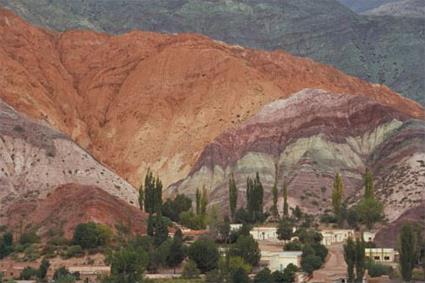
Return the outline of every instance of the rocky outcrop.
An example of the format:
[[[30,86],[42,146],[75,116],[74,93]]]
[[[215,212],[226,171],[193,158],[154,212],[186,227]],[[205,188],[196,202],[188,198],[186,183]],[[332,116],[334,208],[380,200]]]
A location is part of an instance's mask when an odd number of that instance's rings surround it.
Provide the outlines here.
[[[60,235],[62,233],[67,239],[71,239],[76,226],[81,223],[92,222],[105,224],[115,230],[118,224],[123,227],[128,228],[130,232],[137,234],[144,234],[146,230],[145,222],[147,218],[146,214],[139,209],[95,186],[88,186],[76,184],[67,184],[57,188],[44,199],[35,201],[24,200],[9,207],[7,211],[7,215],[14,215],[10,217],[4,223],[15,231],[34,230],[44,238],[53,232]]]
[[[165,184],[169,184],[187,176],[204,147],[225,130],[238,125],[258,111],[263,105],[306,88],[321,88],[331,92],[366,96],[385,105],[393,107],[408,115],[423,117],[423,109],[417,104],[401,97],[384,86],[370,84],[344,74],[336,69],[316,63],[311,60],[295,57],[281,51],[265,52],[231,46],[196,35],[170,35],[141,32],[136,32],[115,36],[84,31],[72,31],[57,33],[30,26],[7,10],[0,10],[0,97],[19,111],[47,122],[68,135],[97,158],[135,186],[139,184],[148,167],[159,173]]]
[[[96,186],[130,204],[137,205],[137,194],[134,188],[121,178],[105,167],[101,165],[86,151],[65,135],[27,117],[18,113],[11,107],[0,100],[0,207],[1,217],[7,218],[12,215],[6,212],[10,205],[24,201],[34,201],[41,198],[45,198],[59,186],[70,183],[76,183],[82,185]],[[69,186],[70,190],[74,188]]]
[[[218,137],[204,149],[188,177],[171,186],[169,190],[193,195],[195,188],[205,185],[210,191],[210,202],[223,206],[227,205],[227,185],[230,174],[234,174],[244,202],[243,192],[247,177],[259,172],[265,189],[265,200],[269,207],[271,200],[271,188],[276,182],[280,189],[284,181],[288,183],[290,204],[299,205],[313,213],[322,212],[330,206],[331,185],[336,172],[340,172],[344,178],[346,197],[358,196],[355,200],[362,194],[362,175],[366,167],[372,168],[376,175],[377,185],[377,195],[385,201],[388,220],[396,219],[404,210],[420,204],[425,198],[425,171],[421,162],[425,156],[425,123],[421,120],[413,120],[411,116],[364,96],[355,96],[312,89],[307,89],[293,95],[287,99],[277,100],[263,107],[259,112],[239,126],[227,131]]]

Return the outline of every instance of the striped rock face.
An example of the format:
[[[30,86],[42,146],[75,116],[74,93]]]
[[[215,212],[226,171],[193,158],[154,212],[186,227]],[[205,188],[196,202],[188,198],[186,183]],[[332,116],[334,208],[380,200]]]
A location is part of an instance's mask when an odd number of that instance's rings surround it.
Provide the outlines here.
[[[425,121],[415,119],[404,113],[363,96],[333,93],[316,89],[305,89],[285,99],[277,100],[264,106],[259,112],[239,126],[225,132],[205,147],[202,153],[188,176],[169,187],[169,190],[193,194],[196,188],[205,185],[210,191],[210,203],[218,203],[222,206],[227,206],[227,187],[229,176],[233,173],[239,188],[241,206],[243,203],[246,178],[259,172],[265,189],[265,204],[271,206],[271,189],[275,181],[280,189],[284,181],[288,182],[289,199],[291,206],[300,205],[311,213],[323,211],[330,206],[330,196],[333,179],[336,172],[341,172],[345,185],[345,196],[354,202],[362,194],[362,175],[366,167],[371,168],[375,174],[376,193],[386,203],[386,214],[390,220],[395,219],[406,209],[416,205],[425,199],[425,169],[423,161],[425,157]]]
[[[87,152],[69,138],[63,134],[16,112],[13,108],[0,100],[0,211],[2,217],[8,217],[7,208],[13,204],[25,201],[29,202],[46,197],[59,186],[70,183],[94,186],[100,188],[108,194],[112,195],[130,204],[137,205],[137,194],[134,188],[124,180],[100,164]]]

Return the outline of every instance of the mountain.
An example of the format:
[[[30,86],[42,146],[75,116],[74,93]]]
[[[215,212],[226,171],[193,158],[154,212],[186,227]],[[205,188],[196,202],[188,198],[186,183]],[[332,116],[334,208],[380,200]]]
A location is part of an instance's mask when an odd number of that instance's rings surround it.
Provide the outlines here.
[[[305,210],[315,214],[329,209],[333,182],[336,172],[340,172],[345,182],[345,196],[354,202],[360,198],[363,193],[363,175],[366,168],[370,168],[375,176],[375,194],[384,203],[386,215],[389,221],[395,220],[406,210],[425,202],[425,165],[423,161],[425,157],[425,122],[368,97],[334,93],[315,89],[306,89],[294,94],[288,98],[274,101],[266,105],[253,116],[240,125],[223,133],[206,146],[187,177],[170,187],[171,191],[193,195],[200,183],[209,189],[211,201],[225,207],[227,203],[229,178],[232,173],[239,188],[241,204],[245,201],[244,192],[247,177],[254,177],[258,171],[264,187],[266,207],[270,207],[272,200],[271,191],[275,183],[281,190],[285,181],[288,186],[288,199],[291,206],[299,205]]]
[[[30,230],[36,230],[41,237],[51,237],[52,230],[57,233],[63,233],[64,238],[71,239],[76,226],[81,223],[92,222],[105,224],[115,230],[117,225],[122,225],[129,228],[131,232],[139,234],[145,233],[147,215],[139,209],[95,186],[89,186],[71,183],[64,185],[58,187],[45,198],[36,200],[23,200],[10,206],[7,210],[7,215],[12,215],[15,217],[8,217],[4,223],[15,231]]]
[[[409,17],[418,18],[425,18],[425,11],[424,2],[421,0],[338,0],[341,4],[345,5],[354,11],[365,15],[384,16]]]
[[[386,16],[406,17],[425,18],[425,6],[423,1],[419,0],[401,0],[403,1],[394,2],[385,4],[373,9],[369,10],[364,13],[365,15]]]
[[[334,0],[288,0],[284,1],[232,0],[221,1],[213,0],[141,0],[137,1],[125,0],[71,0],[42,0],[38,1],[26,0],[0,0],[0,4],[15,11],[21,16],[35,24],[61,31],[74,28],[79,28],[117,34],[139,29],[149,31],[173,33],[192,32],[203,34],[215,39],[248,47],[272,50],[281,49],[303,57],[309,57],[323,63],[332,65],[347,73],[375,83],[385,84],[396,91],[425,105],[424,93],[425,89],[424,66],[419,58],[423,58],[425,45],[423,27],[425,23],[425,18],[361,16]],[[390,1],[387,0],[345,0],[346,4],[353,4],[361,10],[375,8]]]
[[[132,205],[137,205],[137,194],[133,187],[108,169],[101,165],[87,152],[65,135],[18,113],[12,108],[0,100],[0,206],[1,217],[9,218],[12,214],[6,212],[11,205],[25,201],[32,202],[48,196],[59,186],[70,183],[75,183],[79,185],[88,185],[100,187],[108,194],[113,195]]]
[[[0,10],[0,98],[19,111],[46,122],[68,135],[97,159],[108,166],[135,186],[139,185],[148,167],[157,172],[166,185],[176,182],[188,174],[205,146],[227,129],[237,126],[266,104],[307,88],[319,88],[334,93],[345,93],[353,95],[364,95],[385,105],[394,107],[404,114],[419,118],[424,117],[424,109],[414,102],[400,96],[384,86],[374,85],[347,75],[331,67],[319,64],[311,60],[292,56],[281,51],[267,52],[232,46],[197,35],[188,34],[174,35],[158,34],[138,31],[116,36],[85,31],[51,32],[30,25],[6,10]]]

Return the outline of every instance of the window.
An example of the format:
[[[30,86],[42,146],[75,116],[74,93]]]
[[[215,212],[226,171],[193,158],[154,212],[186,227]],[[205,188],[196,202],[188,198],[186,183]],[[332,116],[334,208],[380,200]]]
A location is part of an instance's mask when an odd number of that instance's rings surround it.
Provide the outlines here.
[[[375,261],[376,260],[380,260],[380,256],[374,256]]]
[[[389,261],[390,259],[390,257],[388,256],[384,256],[384,260]]]

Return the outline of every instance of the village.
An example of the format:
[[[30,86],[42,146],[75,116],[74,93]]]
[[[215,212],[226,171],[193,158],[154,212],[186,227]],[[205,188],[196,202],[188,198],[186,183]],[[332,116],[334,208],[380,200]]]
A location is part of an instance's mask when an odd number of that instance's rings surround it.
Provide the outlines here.
[[[323,266],[309,275],[304,272],[296,272],[295,282],[328,283],[326,282],[341,283],[349,282],[347,278],[347,268],[344,258],[343,244],[350,238],[361,237],[365,243],[373,243],[375,232],[371,231],[357,232],[352,229],[324,229],[320,231],[322,238],[321,243],[328,248],[329,253]],[[260,249],[261,257],[258,269],[268,268],[271,272],[278,271],[282,272],[291,264],[301,270],[302,251],[284,251],[283,247],[286,241],[279,240],[277,226],[266,225],[253,227],[249,233],[258,244]],[[95,254],[67,260],[56,258],[50,261],[50,266],[47,273],[47,278],[53,278],[54,271],[64,267],[71,273],[79,273],[79,282],[99,282],[99,278],[109,275],[111,271],[110,265],[106,265],[102,255]],[[13,260],[0,260],[0,271],[3,275],[4,282],[29,283],[36,283],[36,280],[19,280],[22,271],[29,266],[35,268],[39,265],[39,261],[31,262],[17,262]],[[365,248],[366,257],[381,264],[396,268],[399,255],[394,248]],[[166,279],[179,278],[182,274],[164,270],[160,273],[146,273],[144,278],[159,279]],[[189,237],[193,240],[208,234],[208,230],[194,230],[183,227],[182,232],[185,237]],[[388,275],[372,278],[366,272],[363,279],[363,283],[370,282],[382,283],[393,282]],[[230,229],[235,232],[242,228],[242,224],[230,224]],[[227,251],[221,247],[220,251],[223,255]],[[296,236],[289,241],[297,241]],[[173,237],[172,232],[168,236]]]

